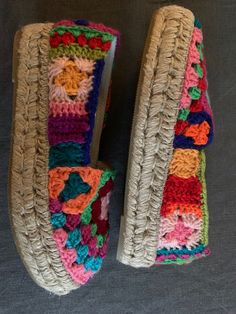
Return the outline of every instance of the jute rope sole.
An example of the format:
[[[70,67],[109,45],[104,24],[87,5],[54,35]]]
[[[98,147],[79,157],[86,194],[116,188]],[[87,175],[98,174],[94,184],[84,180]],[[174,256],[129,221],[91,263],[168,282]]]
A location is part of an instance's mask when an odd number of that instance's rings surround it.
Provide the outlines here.
[[[155,13],[151,23],[144,53],[136,99],[133,125],[132,130],[126,184],[126,192],[124,206],[124,214],[121,219],[120,236],[117,257],[122,263],[137,267],[149,267],[155,263],[158,238],[159,221],[163,190],[167,176],[168,167],[172,156],[174,132],[178,111],[178,105],[180,100],[188,54],[194,23],[194,16],[189,10],[176,6],[167,6]]]
[[[74,284],[62,265],[56,245],[52,237],[52,227],[50,223],[50,214],[48,210],[48,153],[47,130],[48,95],[48,65],[49,37],[48,32],[52,24],[32,24],[24,27],[21,31],[21,35],[19,39],[18,61],[18,65],[15,90],[16,95],[12,147],[12,156],[10,174],[10,215],[17,248],[26,267],[31,276],[37,284],[51,292],[61,295],[68,293],[69,291],[78,287]]]
[[[52,237],[52,229],[48,207],[48,154],[49,150],[47,130],[48,112],[48,71],[49,33],[52,23],[26,25],[16,34],[14,51],[15,51],[13,78],[15,86],[12,138],[12,148],[9,171],[9,205],[12,228],[17,248],[26,268],[34,281],[40,286],[57,295],[63,295],[80,286],[74,283],[62,264],[55,242]],[[91,147],[92,160],[96,163],[104,113],[106,95],[107,95],[115,49],[115,42],[106,63],[101,85],[103,95],[99,99],[99,110],[96,116],[95,128],[96,138]]]

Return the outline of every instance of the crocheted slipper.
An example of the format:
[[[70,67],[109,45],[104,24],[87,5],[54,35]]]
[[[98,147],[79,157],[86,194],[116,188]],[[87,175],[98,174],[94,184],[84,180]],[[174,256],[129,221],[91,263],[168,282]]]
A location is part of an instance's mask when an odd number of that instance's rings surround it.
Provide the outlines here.
[[[206,195],[204,148],[211,143],[213,135],[212,114],[206,91],[207,87],[205,59],[203,55],[203,49],[201,25],[189,10],[176,6],[166,6],[155,13],[152,20],[144,53],[137,94],[131,138],[124,208],[124,213],[121,219],[120,236],[117,257],[122,263],[137,267],[148,267],[155,264],[185,263],[209,254],[208,243],[208,213]]]
[[[10,167],[9,197],[11,222],[17,248],[28,271],[36,283],[49,291],[59,295],[65,294],[85,283],[99,270],[106,253],[109,225],[107,211],[114,178],[114,171],[97,162],[100,140],[115,49],[119,33],[110,28],[84,20],[67,20],[54,24],[46,23],[27,25],[15,35],[13,80],[15,87],[12,139],[12,149]]]

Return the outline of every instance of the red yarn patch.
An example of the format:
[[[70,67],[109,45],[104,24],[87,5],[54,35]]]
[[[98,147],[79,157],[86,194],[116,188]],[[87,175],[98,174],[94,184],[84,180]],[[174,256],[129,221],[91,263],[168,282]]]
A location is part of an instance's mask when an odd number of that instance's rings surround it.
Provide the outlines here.
[[[50,46],[53,48],[57,48],[61,42],[61,37],[56,31],[53,36],[50,37]]]
[[[108,220],[98,220],[97,223],[97,234],[105,235],[108,231],[109,227],[109,223]]]
[[[106,41],[108,42],[103,43],[102,48],[102,50],[107,51],[109,50],[111,46],[111,42],[110,41]]]
[[[83,245],[89,243],[87,242],[91,239],[92,235],[91,236],[92,229],[91,225],[83,225],[80,227],[81,235],[82,237],[81,242]]]
[[[78,44],[81,46],[83,46],[87,44],[87,39],[85,35],[84,34],[80,34],[77,39]]]
[[[97,222],[98,221],[101,214],[101,201],[100,197],[96,199],[91,206],[92,208],[92,219],[96,224]]]
[[[175,126],[175,134],[178,135],[183,133],[187,126],[189,126],[189,123],[186,121],[182,120],[178,120]]]
[[[106,194],[112,190],[114,185],[114,183],[112,179],[110,179],[110,180],[106,182],[106,184],[101,188],[99,192],[101,198],[102,197],[106,196]]]
[[[176,203],[189,204],[201,205],[201,193],[202,189],[201,187],[201,183],[197,177],[183,178],[177,177],[173,175],[169,175],[166,182],[164,190],[163,204],[165,205],[166,202]]]
[[[192,101],[192,103],[189,109],[190,109],[190,112],[198,112],[203,111],[202,99],[202,95],[201,98],[198,100],[196,100]]]
[[[65,32],[61,37],[61,39],[63,43],[63,44],[68,45],[74,42],[75,42],[75,37],[69,32]]]
[[[86,45],[87,45],[92,49],[97,49],[95,48],[102,49],[103,51],[107,51],[110,49],[111,45],[111,41],[106,41],[108,42],[103,43],[101,37],[94,37],[89,39],[88,40],[84,34],[80,34],[77,38],[73,36],[70,32],[65,32],[61,37],[56,31],[53,36],[50,37],[50,45],[52,48],[56,48],[62,43],[65,45],[69,45],[72,43],[76,42],[82,47]]]
[[[89,39],[88,43],[89,47],[93,49],[98,48],[102,48],[102,38],[100,37],[94,37],[90,39]]]
[[[69,230],[73,230],[77,227],[80,222],[80,215],[76,215],[68,214],[66,218],[66,226]]]
[[[112,179],[108,180],[105,185],[100,189],[99,193],[99,197],[95,200],[91,206],[92,208],[92,218],[93,222],[97,225],[97,234],[100,234],[105,235],[108,231],[109,227],[109,223],[108,220],[103,219],[103,220],[100,219],[101,213],[101,198],[106,196],[112,189],[114,184]]]

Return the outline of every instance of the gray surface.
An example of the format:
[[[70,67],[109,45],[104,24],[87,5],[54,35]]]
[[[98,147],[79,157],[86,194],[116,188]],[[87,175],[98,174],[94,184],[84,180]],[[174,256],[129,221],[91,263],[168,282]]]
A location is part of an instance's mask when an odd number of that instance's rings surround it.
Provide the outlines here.
[[[152,11],[160,6],[172,2],[170,1],[134,0],[67,0],[0,0],[1,27],[0,62],[0,93],[1,97],[0,132],[0,175],[0,313],[68,313],[99,314],[188,313],[236,313],[236,210],[235,206],[236,178],[236,111],[235,107],[236,85],[236,43],[235,39],[236,29],[236,2],[232,0],[200,0],[172,1],[174,3],[181,4],[193,10],[203,23],[204,30],[210,94],[216,122],[216,135],[214,144],[208,149],[207,158],[208,199],[210,211],[210,246],[213,254],[208,258],[200,260],[186,266],[170,266],[138,270],[119,264],[115,258],[118,238],[119,218],[123,202],[124,183],[133,106],[142,50]],[[17,28],[28,23],[46,21],[55,21],[67,17],[76,18],[80,17],[100,21],[119,29],[122,34],[122,43],[113,74],[113,83],[112,106],[110,117],[103,139],[101,150],[101,157],[110,162],[119,171],[111,206],[111,238],[107,257],[101,272],[86,286],[64,297],[60,298],[49,294],[34,284],[26,272],[17,254],[11,235],[7,210],[7,168],[10,136],[12,87],[11,82],[11,60],[13,35]]]

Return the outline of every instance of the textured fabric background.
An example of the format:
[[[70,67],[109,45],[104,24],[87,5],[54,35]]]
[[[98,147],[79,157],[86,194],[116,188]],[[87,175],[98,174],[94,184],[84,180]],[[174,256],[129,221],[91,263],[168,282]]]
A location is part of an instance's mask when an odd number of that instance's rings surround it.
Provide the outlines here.
[[[236,2],[232,0],[191,0],[180,1],[146,0],[0,0],[0,36],[1,40],[0,49],[0,153],[0,279],[0,314],[54,313],[113,314],[177,313],[236,313],[236,200],[236,111],[235,107],[236,85],[236,43],[235,39],[236,29]],[[65,18],[80,18],[100,21],[120,30],[122,35],[121,47],[118,54],[113,74],[112,106],[109,121],[102,140],[101,151],[101,158],[111,163],[119,171],[110,209],[111,225],[111,238],[107,257],[99,274],[84,287],[66,296],[60,298],[49,294],[35,285],[27,273],[16,251],[11,234],[8,216],[7,199],[7,179],[12,107],[11,63],[13,35],[19,27],[32,22],[55,21]],[[188,7],[199,17],[203,24],[208,71],[209,90],[216,123],[216,134],[214,144],[207,149],[207,166],[208,200],[210,212],[210,244],[212,256],[185,266],[169,266],[147,269],[134,269],[118,263],[116,257],[120,214],[122,209],[127,157],[132,115],[140,64],[145,38],[153,10],[170,3],[178,4]]]

